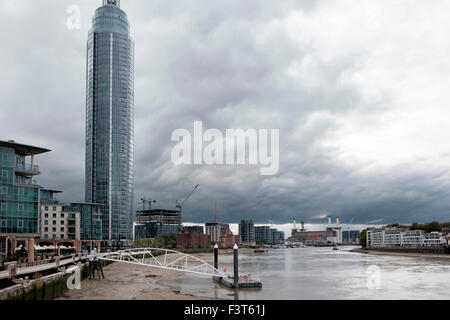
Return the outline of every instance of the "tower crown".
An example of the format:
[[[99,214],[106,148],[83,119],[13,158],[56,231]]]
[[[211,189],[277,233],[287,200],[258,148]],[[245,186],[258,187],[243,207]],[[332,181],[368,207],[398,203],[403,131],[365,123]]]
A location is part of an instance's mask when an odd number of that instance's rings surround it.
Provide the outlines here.
[[[120,8],[120,0],[103,0],[103,5],[112,5],[116,6]]]

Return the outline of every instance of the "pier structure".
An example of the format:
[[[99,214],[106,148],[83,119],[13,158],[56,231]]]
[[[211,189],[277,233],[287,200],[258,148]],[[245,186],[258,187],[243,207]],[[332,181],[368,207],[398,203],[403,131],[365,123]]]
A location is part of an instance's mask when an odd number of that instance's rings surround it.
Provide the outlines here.
[[[213,277],[213,281],[228,288],[233,289],[243,289],[262,288],[262,281],[258,280],[245,279],[239,276],[239,248],[235,243],[233,250],[233,276],[222,277],[216,276]],[[216,245],[214,252],[214,264],[218,267],[218,248]]]

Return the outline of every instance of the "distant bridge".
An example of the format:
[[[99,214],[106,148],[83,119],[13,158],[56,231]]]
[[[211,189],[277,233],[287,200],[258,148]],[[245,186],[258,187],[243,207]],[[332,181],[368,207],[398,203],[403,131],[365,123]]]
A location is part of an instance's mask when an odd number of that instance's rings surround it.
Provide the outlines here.
[[[92,256],[100,260],[116,262],[162,269],[193,274],[216,277],[227,277],[224,273],[199,258],[173,250],[157,248],[143,248],[139,249],[131,249],[115,251],[115,252],[97,254]]]

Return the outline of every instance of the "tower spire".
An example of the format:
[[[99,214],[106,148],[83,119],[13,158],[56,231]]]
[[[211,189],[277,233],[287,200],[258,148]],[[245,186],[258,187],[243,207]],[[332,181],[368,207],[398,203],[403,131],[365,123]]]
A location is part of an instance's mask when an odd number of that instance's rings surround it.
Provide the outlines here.
[[[120,8],[120,0],[103,0],[103,4],[104,6],[107,5],[114,5]]]

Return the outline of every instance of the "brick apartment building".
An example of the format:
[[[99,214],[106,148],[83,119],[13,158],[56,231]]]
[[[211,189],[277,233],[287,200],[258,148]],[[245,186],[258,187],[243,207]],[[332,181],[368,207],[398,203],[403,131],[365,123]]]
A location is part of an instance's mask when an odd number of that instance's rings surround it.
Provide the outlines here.
[[[233,235],[232,231],[229,229],[226,229],[222,230],[221,238],[222,240],[219,244],[219,246],[222,248],[233,248],[234,244],[236,244],[240,247],[242,243],[242,239],[240,235]]]
[[[196,232],[189,232],[185,230],[184,230],[179,234],[178,234],[176,239],[177,243],[177,249],[181,249],[202,248],[206,248],[210,246],[211,244],[211,236]]]

